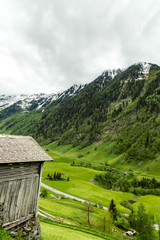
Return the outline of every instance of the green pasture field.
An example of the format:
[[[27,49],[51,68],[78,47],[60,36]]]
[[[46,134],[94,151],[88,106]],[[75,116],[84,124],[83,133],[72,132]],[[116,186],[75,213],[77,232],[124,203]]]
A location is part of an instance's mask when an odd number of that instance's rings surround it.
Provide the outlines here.
[[[83,160],[87,162],[91,162],[93,165],[96,164],[104,163],[107,161],[114,159],[118,155],[113,154],[110,152],[112,147],[114,146],[114,143],[112,142],[108,142],[104,144],[102,144],[98,146],[95,143],[87,147],[80,149],[79,148],[79,147],[72,148],[72,146],[70,145],[57,145],[57,142],[54,142],[44,147],[45,149],[49,149],[49,154],[56,153],[60,153],[64,155],[65,156],[71,157],[80,161]]]
[[[42,222],[41,225],[42,235],[42,239],[47,240],[73,240],[77,239],[86,240],[101,240],[102,238],[94,236],[90,234],[66,228],[54,225],[52,225],[45,223]]]
[[[133,194],[107,190],[99,187],[94,184],[92,180],[96,174],[100,174],[103,172],[92,169],[83,167],[70,166],[72,162],[78,163],[81,161],[87,162],[85,161],[91,162],[92,157],[91,156],[94,152],[93,160],[99,164],[104,161],[106,156],[107,162],[112,162],[114,167],[121,166],[126,170],[131,167],[126,163],[120,166],[120,160],[120,156],[116,156],[111,153],[109,157],[109,151],[111,151],[111,143],[103,144],[95,149],[95,145],[92,145],[86,148],[81,150],[77,154],[78,148],[73,148],[69,145],[63,146],[62,145],[58,146],[56,142],[44,147],[44,149],[49,149],[48,153],[54,158],[54,162],[46,162],[44,165],[42,182],[58,190],[86,200],[91,199],[91,201],[97,204],[100,202],[102,205],[108,207],[111,199],[114,199],[118,210],[124,213],[129,213],[129,210],[120,205],[121,202],[125,200],[132,199],[138,202],[132,206],[136,209],[139,203],[143,202],[148,210],[154,213],[160,212],[160,204],[159,206],[160,197],[151,195],[143,196],[136,198]],[[159,178],[158,174],[158,170],[160,166],[159,155],[156,160],[151,163],[147,165],[141,167],[133,166],[132,170],[140,177],[144,176],[151,177],[155,177]],[[45,180],[44,177],[46,177],[48,173],[54,173],[55,171],[63,173],[65,178],[69,177],[71,181],[53,181]],[[98,161],[94,159],[96,153],[97,155],[96,159],[103,159],[103,161]],[[80,152],[83,158],[79,158]],[[102,155],[98,158],[98,152]],[[145,171],[146,167],[148,165],[148,171]],[[106,151],[108,153],[105,155]],[[115,157],[112,159],[110,158]]]
[[[117,240],[122,238],[117,237],[104,233],[100,232],[90,228],[83,228],[78,226],[70,225],[62,223],[54,222],[50,220],[45,220],[41,219],[41,224],[42,236],[41,240],[73,240],[77,239],[84,240],[103,240],[101,239],[110,240]]]
[[[137,203],[136,203],[132,206],[136,207],[134,208],[137,209],[139,204],[142,203],[144,204],[149,213],[156,215],[158,215],[156,214],[160,215],[160,198],[159,196],[149,195],[144,195],[146,196],[142,196],[138,199]]]
[[[48,213],[60,219],[60,218],[70,223],[78,224],[79,225],[88,226],[87,219],[87,211],[86,213],[84,204],[77,201],[66,198],[59,199],[55,199],[54,197],[49,196],[46,198],[40,197],[39,202],[39,208]],[[90,215],[91,222],[96,220],[98,216],[103,210],[96,207],[93,207],[91,212]],[[49,194],[51,193],[49,190]],[[52,195],[54,195],[53,192]]]
[[[79,161],[87,162],[92,164],[92,166],[96,166],[107,163],[108,164],[114,168],[119,168],[127,172],[130,168],[131,169],[137,174],[142,175],[153,176],[159,178],[160,168],[160,155],[157,154],[156,158],[151,161],[137,161],[133,160],[133,161],[125,159],[125,162],[124,159],[124,154],[118,155],[114,154],[113,151],[115,143],[113,142],[100,143],[96,144],[95,143],[87,147],[81,149],[78,147],[72,148],[72,146],[70,145],[58,145],[56,141],[46,146],[44,146],[44,149],[48,149],[50,151],[48,152],[55,160],[56,161],[61,161],[61,156],[64,156],[68,158],[68,161],[73,161],[81,162]],[[59,155],[60,157],[57,156]]]
[[[48,196],[45,198],[40,197],[39,202],[39,209],[44,211],[49,214],[58,218],[62,223],[62,221],[67,223],[69,228],[70,226],[74,228],[74,226],[78,228],[80,227],[80,231],[83,226],[83,228],[90,227],[89,229],[92,231],[98,231],[99,227],[98,223],[103,211],[107,211],[106,210],[100,209],[94,206],[93,205],[89,215],[90,223],[90,225],[88,225],[87,216],[87,212],[85,207],[84,204],[77,201],[66,198],[56,199],[50,195],[52,192],[48,191]],[[112,230],[116,228],[116,232],[114,231],[113,230],[112,237],[114,236],[123,237],[125,232],[119,229],[114,225],[112,225]],[[40,217],[40,219],[45,219],[42,217]],[[62,224],[59,222],[57,222],[57,224]],[[55,221],[54,224],[56,224]],[[61,229],[58,230],[61,231]],[[102,231],[101,234],[103,234]],[[124,238],[127,239],[129,238]]]
[[[122,212],[127,213],[129,213],[129,210],[120,205],[120,202],[129,199],[134,199],[134,198],[133,194],[113,191],[101,188],[95,185],[94,184],[91,180],[93,179],[96,174],[99,174],[103,172],[87,168],[70,166],[70,163],[68,163],[46,162],[44,165],[42,177],[42,182],[56,189],[74,196],[87,200],[91,199],[91,201],[99,205],[99,201],[103,206],[109,207],[109,206],[111,199],[114,199],[118,209]],[[71,181],[50,181],[43,178],[47,176],[48,172],[50,174],[55,172],[53,171],[61,172],[65,175],[62,177],[69,177]]]

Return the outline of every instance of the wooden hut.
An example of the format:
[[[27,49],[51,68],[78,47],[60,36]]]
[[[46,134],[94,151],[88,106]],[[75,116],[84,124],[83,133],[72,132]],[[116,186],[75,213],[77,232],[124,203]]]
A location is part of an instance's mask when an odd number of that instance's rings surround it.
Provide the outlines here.
[[[39,195],[42,170],[44,161],[53,160],[37,143],[33,138],[26,136],[22,136],[0,135],[0,226],[2,226],[7,230],[12,228],[32,218],[37,216],[37,214]]]

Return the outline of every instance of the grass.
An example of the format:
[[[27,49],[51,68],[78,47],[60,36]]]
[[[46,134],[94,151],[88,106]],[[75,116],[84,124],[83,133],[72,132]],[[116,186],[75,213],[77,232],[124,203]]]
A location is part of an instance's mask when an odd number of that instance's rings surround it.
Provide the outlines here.
[[[97,237],[90,234],[70,229],[65,228],[60,226],[52,225],[45,223],[41,223],[42,237],[42,239],[47,240],[72,240],[76,239],[87,240],[93,239],[91,240],[101,240],[102,238]]]
[[[125,200],[131,199],[135,200],[134,195],[129,193],[125,193],[116,191],[112,191],[95,186],[91,180],[93,179],[96,174],[99,174],[103,172],[92,169],[81,167],[77,167],[71,166],[71,162],[75,161],[76,162],[85,161],[92,162],[92,158],[95,165],[105,161],[109,163],[114,167],[118,168],[122,168],[126,171],[130,168],[139,176],[155,177],[159,178],[160,160],[160,155],[153,161],[149,163],[147,162],[143,165],[140,163],[135,164],[126,162],[121,166],[121,162],[123,157],[122,155],[118,156],[111,153],[111,150],[115,143],[108,143],[97,146],[94,144],[86,148],[79,150],[77,148],[73,148],[69,145],[63,146],[62,145],[58,146],[56,142],[44,147],[49,149],[48,153],[54,158],[54,162],[46,162],[44,166],[43,173],[43,177],[47,176],[48,173],[56,171],[64,173],[65,177],[69,177],[72,181],[50,181],[42,179],[43,182],[48,185],[61,191],[83,199],[87,200],[91,197],[91,201],[97,203],[101,202],[103,206],[109,207],[110,202],[113,198],[119,211],[126,213],[129,213],[129,210],[123,207],[120,203]],[[147,209],[155,214],[158,207],[158,213],[160,210],[159,203],[160,197],[149,195],[136,198],[137,203],[132,206],[136,209],[140,202],[144,202]],[[79,160],[78,155],[84,155]],[[146,170],[148,165],[148,170]]]
[[[148,211],[149,212],[155,215],[160,213],[160,197],[156,196],[148,195],[135,198],[133,194],[107,190],[99,187],[93,184],[92,180],[96,174],[102,173],[102,171],[95,170],[90,168],[71,166],[72,162],[78,163],[82,161],[86,162],[90,162],[94,165],[101,165],[101,162],[106,162],[117,168],[122,168],[127,171],[130,167],[138,177],[147,175],[149,177],[155,176],[158,172],[159,161],[158,157],[149,165],[147,162],[143,165],[139,164],[124,162],[122,166],[121,162],[124,155],[118,156],[113,154],[109,155],[111,144],[98,146],[93,145],[81,150],[77,148],[71,149],[70,145],[64,147],[62,146],[58,146],[55,142],[46,147],[49,149],[48,153],[54,158],[54,162],[47,162],[44,164],[42,181],[46,184],[61,191],[87,200],[90,198],[92,202],[100,203],[104,206],[108,207],[112,198],[114,199],[117,209],[121,212],[129,214],[130,211],[121,205],[120,203],[125,200],[132,199],[138,201],[132,205],[135,211],[137,209],[139,204],[143,203]],[[87,219],[83,208],[83,204],[73,200],[67,199],[55,200],[49,197],[45,199],[40,198],[39,203],[40,208],[54,216],[61,217],[66,221],[77,225],[86,226]],[[76,229],[67,229],[60,225],[49,226],[48,223],[41,223],[43,240],[52,239],[66,240],[75,238],[83,240],[84,239],[103,239],[103,237],[97,236],[87,233],[82,232]],[[63,173],[65,178],[69,177],[71,181],[53,181],[45,180],[44,178],[49,173],[54,173],[55,171]],[[92,213],[91,221],[94,223],[101,210],[94,207],[94,213]],[[122,232],[120,239],[124,236]],[[149,169],[146,171],[148,165]],[[105,238],[106,239],[113,239],[111,238]],[[93,156],[93,162],[91,161]]]
[[[127,171],[131,168],[136,174],[143,175],[154,176],[159,177],[160,167],[160,155],[157,155],[157,157],[151,161],[139,161],[133,160],[133,161],[125,159],[124,161],[124,154],[117,155],[112,152],[114,148],[115,142],[108,142],[96,144],[95,143],[89,146],[82,149],[78,147],[72,148],[72,146],[70,145],[58,145],[56,141],[44,147],[44,149],[49,149],[49,155],[55,159],[55,162],[72,162],[73,160],[76,162],[81,162],[79,161],[87,162],[92,164],[92,166],[97,166],[106,163],[113,167],[118,169],[119,168],[125,171]],[[66,159],[61,157],[66,157]]]
[[[133,195],[129,193],[127,193],[112,191],[105,189],[99,187],[93,184],[91,181],[94,177],[97,174],[102,173],[102,172],[95,170],[82,167],[74,167],[69,165],[71,164],[67,163],[61,163],[47,162],[44,164],[43,173],[43,177],[47,176],[47,174],[51,172],[51,169],[54,173],[54,171],[61,172],[65,174],[65,177],[70,177],[71,181],[52,181],[46,180],[42,177],[42,182],[52,187],[65,193],[67,193],[80,198],[87,200],[90,198],[92,202],[97,203],[101,202],[103,206],[109,207],[109,206],[111,199],[114,199],[118,208],[121,212],[129,213],[129,210],[120,205],[120,202],[129,199],[133,199]]]
[[[87,214],[84,207],[84,204],[81,203],[77,201],[66,198],[59,199],[55,199],[55,198],[50,196],[46,198],[44,198],[40,197],[39,202],[39,208],[48,213],[62,220],[72,223],[80,225],[87,226]],[[90,216],[93,221],[95,221],[102,210],[95,207],[93,207],[93,210],[91,214],[90,212]]]
[[[86,227],[90,227],[88,230],[97,234],[97,229],[98,231],[99,227],[97,224],[101,215],[104,210],[93,206],[91,211],[89,215],[90,219],[90,225],[88,225],[87,218],[87,211],[86,213],[84,204],[80,203],[77,201],[66,198],[56,199],[51,196],[46,197],[48,198],[44,198],[40,197],[39,202],[39,208],[55,217],[59,218],[60,221],[64,223],[64,222],[68,223],[68,225],[64,224],[65,227],[77,229],[84,232],[86,228]],[[113,232],[114,236],[120,236],[122,237],[124,233],[115,226],[113,224],[112,229],[118,230],[115,232]],[[47,229],[42,229],[42,236],[46,236],[44,233]],[[62,224],[59,222],[57,222],[53,224]],[[48,239],[52,239],[51,236],[48,236]],[[61,228],[56,230],[61,232]],[[51,191],[48,191],[49,195],[50,195]],[[107,238],[106,238],[106,234],[104,239],[109,239]],[[43,218],[41,217],[41,219],[45,219]],[[98,235],[100,234],[99,232]]]
[[[147,175],[151,175],[155,176],[156,174],[156,177],[159,177],[160,171],[160,154],[157,154],[156,159],[149,164],[148,166],[148,170]]]
[[[61,240],[66,240],[70,239],[70,240],[74,239],[89,240],[93,239],[94,240],[99,240],[103,239],[110,240],[114,239],[115,240],[122,239],[105,233],[99,232],[90,228],[83,228],[78,226],[70,225],[62,223],[54,222],[50,220],[41,220],[42,238],[42,240],[52,240],[56,239]]]
[[[16,238],[12,238],[10,237],[8,232],[6,231],[1,227],[0,228],[0,239],[3,240],[12,240]]]
[[[113,148],[115,143],[113,142],[108,142],[100,145],[94,144],[91,145],[87,147],[80,149],[79,148],[79,147],[72,148],[71,145],[67,145],[63,146],[62,145],[58,146],[57,143],[58,142],[54,142],[50,144],[44,147],[44,148],[48,148],[50,151],[51,156],[53,152],[54,153],[60,153],[71,158],[78,159],[76,160],[81,160],[92,163],[93,165],[96,164],[104,163],[107,161],[114,159],[114,158],[118,156],[110,152],[112,148]],[[78,157],[81,156],[80,158]]]
[[[159,196],[149,195],[144,195],[146,196],[142,196],[138,199],[137,203],[134,204],[135,209],[137,209],[139,204],[142,203],[144,204],[148,212],[152,213],[150,214],[158,215],[156,214],[160,215],[160,198]]]

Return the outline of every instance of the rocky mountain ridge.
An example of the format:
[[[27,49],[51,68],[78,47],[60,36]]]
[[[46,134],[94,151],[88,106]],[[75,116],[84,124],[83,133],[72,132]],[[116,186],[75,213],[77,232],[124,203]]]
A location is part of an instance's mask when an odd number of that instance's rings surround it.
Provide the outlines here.
[[[68,89],[64,91],[62,91],[57,94],[53,93],[51,94],[47,94],[43,93],[27,95],[28,94],[14,95],[0,95],[0,111],[9,107],[13,105],[16,105],[22,109],[25,110],[29,109],[34,103],[36,105],[36,109],[42,108],[42,107],[52,103],[53,101],[60,100],[60,99],[63,100],[66,98],[74,95],[81,91],[85,86],[86,85],[74,85]]]
[[[48,94],[42,93],[34,94],[30,94],[10,95],[0,95],[0,111],[9,107],[13,105],[15,105],[20,108],[24,110],[35,109],[39,109],[51,104],[55,101],[59,100],[63,100],[69,97],[73,96],[77,94],[84,88],[89,84],[81,85],[77,85],[75,84],[68,89],[64,91],[62,91],[56,94],[54,93]],[[102,90],[108,82],[114,79],[117,75],[121,74],[124,70],[125,69],[112,69],[106,70],[96,79],[102,78],[101,86]],[[147,63],[136,63],[141,65],[141,70],[139,71],[137,79],[139,80],[143,79],[143,77],[148,75],[151,64]],[[34,105],[34,107],[31,106]]]

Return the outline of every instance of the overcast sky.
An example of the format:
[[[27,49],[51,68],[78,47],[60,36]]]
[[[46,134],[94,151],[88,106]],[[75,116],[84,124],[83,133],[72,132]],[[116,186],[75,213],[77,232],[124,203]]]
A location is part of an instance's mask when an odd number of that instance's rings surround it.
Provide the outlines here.
[[[68,88],[74,84],[83,84],[92,81],[106,69],[115,68],[124,68],[137,62],[143,61],[155,63],[160,65],[160,0],[0,0],[0,94],[41,93],[55,93]]]

